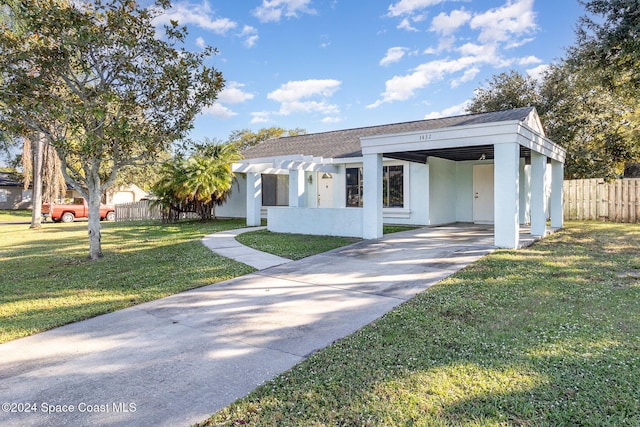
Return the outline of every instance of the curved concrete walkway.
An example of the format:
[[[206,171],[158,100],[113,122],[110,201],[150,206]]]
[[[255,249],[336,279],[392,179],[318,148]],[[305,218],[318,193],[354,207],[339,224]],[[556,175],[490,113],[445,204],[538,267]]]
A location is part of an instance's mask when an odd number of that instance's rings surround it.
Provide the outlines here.
[[[0,426],[141,426],[187,426],[198,422],[324,347],[364,326],[411,297],[493,250],[493,230],[473,225],[419,229],[390,235],[378,240],[364,241],[325,253],[261,270],[251,274],[86,320],[0,345],[0,403],[6,403],[0,412]]]
[[[216,233],[206,236],[202,240],[203,244],[215,253],[238,261],[251,266],[259,270],[283,264],[292,261],[289,259],[259,251],[241,244],[235,238],[237,235],[248,232],[266,229],[266,227],[249,227],[247,228],[235,229]]]

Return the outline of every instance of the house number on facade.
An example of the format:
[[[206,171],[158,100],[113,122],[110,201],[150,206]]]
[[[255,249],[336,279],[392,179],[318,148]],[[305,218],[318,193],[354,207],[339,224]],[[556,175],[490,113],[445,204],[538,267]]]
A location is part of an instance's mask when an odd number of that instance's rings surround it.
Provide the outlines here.
[[[432,136],[432,134],[423,134],[419,136],[419,141],[426,141],[431,140]]]

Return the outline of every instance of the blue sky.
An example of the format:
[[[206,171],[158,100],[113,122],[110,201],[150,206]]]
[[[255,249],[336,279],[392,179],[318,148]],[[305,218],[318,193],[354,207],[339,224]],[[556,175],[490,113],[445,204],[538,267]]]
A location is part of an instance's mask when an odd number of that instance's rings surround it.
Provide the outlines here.
[[[465,104],[473,95],[473,91],[493,75],[513,69],[535,76],[574,42],[574,27],[583,10],[576,0],[185,0],[174,1],[172,10],[157,21],[176,19],[190,30],[186,48],[197,50],[206,44],[218,49],[218,53],[209,63],[223,73],[227,85],[217,102],[198,118],[192,136],[197,141],[205,137],[225,141],[232,131],[246,128],[256,130],[264,127],[303,128],[310,133],[463,114]]]

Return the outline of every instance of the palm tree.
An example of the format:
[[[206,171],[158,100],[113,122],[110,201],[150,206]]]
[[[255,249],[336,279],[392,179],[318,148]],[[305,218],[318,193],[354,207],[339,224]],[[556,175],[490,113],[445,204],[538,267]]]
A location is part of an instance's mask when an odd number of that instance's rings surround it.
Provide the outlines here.
[[[195,212],[204,221],[215,217],[215,207],[224,204],[231,192],[235,175],[231,169],[231,165],[242,158],[238,148],[232,143],[217,144],[208,142],[197,146],[194,154],[187,158],[178,157],[166,163],[163,169],[163,177],[153,189],[153,193],[159,197],[158,203],[165,209],[167,221],[172,222],[177,220],[181,212]]]

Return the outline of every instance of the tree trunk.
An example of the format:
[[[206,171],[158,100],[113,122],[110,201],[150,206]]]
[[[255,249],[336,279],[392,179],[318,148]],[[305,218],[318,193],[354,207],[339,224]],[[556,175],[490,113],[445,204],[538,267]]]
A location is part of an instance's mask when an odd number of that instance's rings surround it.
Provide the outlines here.
[[[89,248],[89,258],[92,260],[102,259],[103,255],[101,248],[101,234],[100,211],[101,196],[100,185],[94,185],[96,184],[90,186],[89,191],[89,197],[87,201],[89,210],[88,213],[88,226]]]
[[[42,205],[42,197],[43,181],[42,177],[43,167],[44,145],[44,140],[43,135],[39,134],[36,139],[34,150],[32,167],[33,177],[32,184],[33,188],[32,197],[32,218],[30,228],[35,229],[41,228],[41,221],[42,213],[41,209]]]

